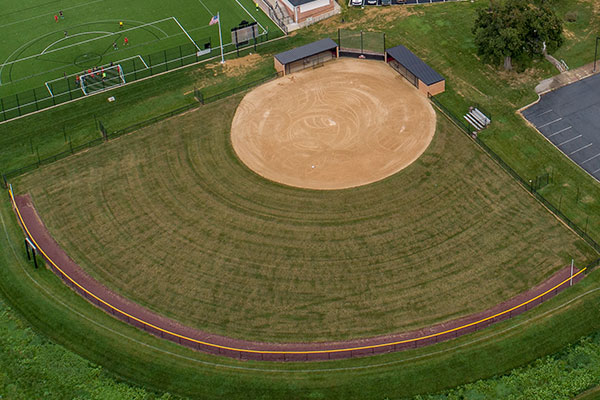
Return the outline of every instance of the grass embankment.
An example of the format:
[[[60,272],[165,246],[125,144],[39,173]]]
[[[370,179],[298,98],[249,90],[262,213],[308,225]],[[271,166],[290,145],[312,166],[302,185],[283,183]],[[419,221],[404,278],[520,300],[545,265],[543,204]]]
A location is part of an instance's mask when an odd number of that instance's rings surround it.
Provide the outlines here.
[[[149,388],[199,398],[357,398],[372,399],[408,397],[418,393],[438,391],[464,382],[499,374],[555,351],[585,335],[600,329],[600,323],[595,316],[595,311],[600,304],[600,292],[596,289],[600,275],[593,273],[580,284],[528,313],[475,334],[419,350],[351,360],[320,363],[285,364],[242,362],[205,355],[153,337],[118,321],[90,305],[66,287],[49,270],[35,270],[14,243],[19,243],[20,232],[5,201],[0,209],[4,228],[0,242],[5,251],[0,254],[1,273],[3,294],[15,310],[31,317],[29,321],[35,330],[43,332],[52,340],[98,364],[120,377]],[[50,389],[48,396],[56,398],[73,398],[73,386],[66,385]],[[31,377],[33,387],[39,377],[41,387],[49,387],[44,383],[45,375]],[[75,379],[66,368],[63,379]],[[47,368],[56,368],[56,364],[49,364]]]
[[[56,163],[13,181],[17,193],[31,193],[42,219],[69,255],[101,282],[132,299],[184,323],[227,336],[268,341],[319,341],[371,336],[418,328],[486,309],[532,287],[575,258],[583,266],[598,256],[543,208],[454,126],[441,116],[432,145],[414,164],[382,182],[343,191],[312,191],[278,185],[257,176],[239,162],[230,144],[229,128],[241,96],[236,96],[147,128],[92,151]]]

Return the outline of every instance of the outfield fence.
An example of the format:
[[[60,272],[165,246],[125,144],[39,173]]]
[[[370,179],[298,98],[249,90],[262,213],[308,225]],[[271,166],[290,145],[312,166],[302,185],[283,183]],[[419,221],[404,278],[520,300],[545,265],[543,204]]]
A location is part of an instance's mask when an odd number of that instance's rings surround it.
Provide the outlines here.
[[[64,283],[88,301],[114,317],[153,335],[204,352],[233,358],[266,361],[313,361],[357,357],[413,349],[456,338],[463,335],[474,332],[523,313],[551,298],[578,281],[586,270],[585,268],[570,274],[564,268],[543,285],[527,294],[526,300],[516,297],[504,303],[499,307],[457,320],[451,321],[416,331],[382,337],[335,343],[273,344],[247,341],[212,335],[184,327],[172,321],[117,296],[91,278],[79,273],[79,268],[61,248],[55,248],[44,238],[47,233],[30,203],[23,202],[23,198],[17,199],[10,186],[9,193],[12,206],[28,241],[45,261],[50,269],[62,279]],[[47,250],[53,250],[54,258],[48,257]]]
[[[526,189],[540,202],[593,248],[600,253],[600,246],[593,238],[588,235],[587,226],[583,229],[563,213],[559,207],[557,207],[542,195],[538,190],[550,182],[553,176],[549,174],[543,174],[530,180],[522,178],[513,168],[508,165],[505,161],[474,133],[472,128],[463,120],[457,116],[439,101],[439,99],[429,95],[431,102],[464,133],[477,143],[485,152],[489,156],[495,161],[512,177],[522,186]],[[491,118],[491,114],[488,113],[487,116]],[[600,260],[597,260],[595,265],[597,265]]]
[[[209,37],[196,42],[204,48],[199,50],[194,43],[187,43],[176,47],[145,55],[138,55],[108,64],[96,66],[100,68],[110,68],[118,65],[122,70],[124,78],[124,83],[130,83],[179,68],[202,62],[220,54],[220,48],[211,48],[212,39]],[[85,74],[87,70],[77,74],[68,75],[46,82],[43,86],[0,99],[0,123],[86,96],[76,76]],[[268,41],[269,33],[265,32],[257,36],[255,40],[243,47],[238,48],[232,43],[223,46],[228,52],[232,48],[238,52]],[[102,79],[99,83],[100,87],[91,94],[116,88],[121,85],[108,85]]]

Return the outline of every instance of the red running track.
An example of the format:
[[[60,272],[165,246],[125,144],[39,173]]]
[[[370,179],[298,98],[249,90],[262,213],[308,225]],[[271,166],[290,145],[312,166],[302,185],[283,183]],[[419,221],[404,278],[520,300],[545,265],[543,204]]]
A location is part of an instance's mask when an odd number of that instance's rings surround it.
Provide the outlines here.
[[[461,318],[418,330],[362,339],[334,342],[308,343],[271,343],[240,340],[214,334],[184,326],[173,320],[153,312],[113,292],[91,277],[71,259],[52,237],[37,213],[29,195],[13,196],[12,190],[10,194],[14,210],[26,236],[31,240],[52,270],[70,287],[93,304],[117,318],[154,335],[200,351],[234,358],[270,361],[312,361],[349,358],[390,352],[421,347],[458,337],[481,329],[520,314],[546,301],[570,285],[570,267],[563,268],[543,283],[511,299],[487,310]],[[583,278],[582,270],[576,270],[572,280],[575,283]]]

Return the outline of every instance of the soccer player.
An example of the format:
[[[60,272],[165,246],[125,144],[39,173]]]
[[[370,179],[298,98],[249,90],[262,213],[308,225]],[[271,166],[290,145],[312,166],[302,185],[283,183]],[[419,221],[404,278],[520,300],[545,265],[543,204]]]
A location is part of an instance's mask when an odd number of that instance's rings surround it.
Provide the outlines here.
[[[115,42],[113,42],[113,50],[118,50],[117,43]]]
[[[81,76],[77,75],[75,77],[75,82],[77,87],[81,86],[80,85],[80,77]]]
[[[55,22],[58,23],[59,22],[58,19],[58,15],[54,15]]]
[[[119,27],[121,30],[124,26],[124,25],[123,21],[120,21],[119,23]]]
[[[67,37],[68,35],[68,33],[65,29],[64,34],[64,36]]]
[[[63,11],[62,10],[60,11],[59,12],[60,19],[64,19]]]
[[[256,10],[258,13],[259,10],[259,6],[257,0],[255,3]]]
[[[129,42],[127,37],[125,37],[124,40],[124,45],[128,45]]]

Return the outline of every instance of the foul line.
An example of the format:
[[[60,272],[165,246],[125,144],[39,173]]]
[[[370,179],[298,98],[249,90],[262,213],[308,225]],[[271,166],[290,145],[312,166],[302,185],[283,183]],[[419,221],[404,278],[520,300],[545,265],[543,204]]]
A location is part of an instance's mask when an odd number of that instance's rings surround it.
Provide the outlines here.
[[[378,348],[416,342],[440,336],[458,331],[493,319],[504,315],[529,304],[560,287],[579,275],[588,268],[584,268],[575,274],[539,295],[529,300],[511,308],[474,322],[440,332],[411,339],[373,345],[348,348],[324,350],[290,351],[256,350],[231,347],[219,345],[198,340],[163,329],[155,325],[148,323],[117,308],[100,298],[82,286],[63,271],[45,252],[34,239],[26,225],[16,203],[12,187],[12,185],[8,187],[12,204],[27,235],[37,247],[44,257],[66,278],[77,287],[96,300],[113,310],[135,321],[169,335],[194,343],[203,345],[217,349],[226,350],[244,353],[289,355],[326,354],[364,350],[370,350]]]

